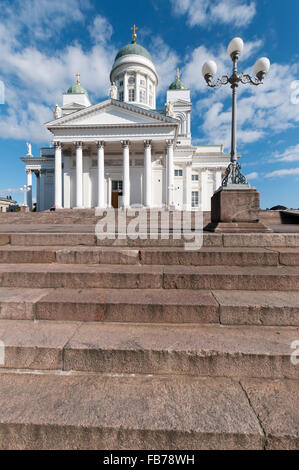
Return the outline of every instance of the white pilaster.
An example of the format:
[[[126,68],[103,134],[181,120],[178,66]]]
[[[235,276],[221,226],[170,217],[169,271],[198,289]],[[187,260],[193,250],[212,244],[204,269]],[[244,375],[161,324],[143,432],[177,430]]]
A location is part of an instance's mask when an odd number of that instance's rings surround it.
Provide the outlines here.
[[[192,164],[191,162],[187,162],[185,168],[185,210],[190,211],[192,207]]]
[[[130,168],[129,141],[122,141],[123,153],[123,207],[126,208],[130,207]]]
[[[98,167],[98,203],[97,201],[98,208],[104,208],[105,206],[105,186],[104,165],[104,142],[100,140],[97,144]]]
[[[62,207],[62,154],[61,143],[59,142],[55,142],[55,205],[57,209],[63,208]]]
[[[82,142],[76,142],[75,147],[76,145],[76,208],[82,208],[83,206],[83,159]]]
[[[152,171],[151,150],[151,140],[146,140],[148,141],[144,141],[144,206],[147,207],[151,207],[152,203]]]
[[[201,209],[202,211],[206,211],[210,210],[210,206],[209,202],[210,196],[208,193],[208,169],[204,168],[203,168],[201,172]]]
[[[27,194],[27,206],[29,206],[29,210],[32,211],[32,170],[26,170],[27,178],[27,188],[28,190],[26,194]]]
[[[173,152],[173,140],[168,140],[167,143],[167,198],[168,208],[170,208],[175,205],[174,204],[174,173]]]

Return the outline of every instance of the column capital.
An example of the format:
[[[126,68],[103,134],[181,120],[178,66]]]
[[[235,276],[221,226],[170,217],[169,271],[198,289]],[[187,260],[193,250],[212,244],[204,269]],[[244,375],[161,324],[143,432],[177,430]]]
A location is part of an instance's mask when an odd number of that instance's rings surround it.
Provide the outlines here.
[[[144,140],[144,148],[148,148],[151,147],[152,143],[152,140]]]
[[[61,149],[62,145],[61,142],[54,142],[54,145],[55,149]]]
[[[167,147],[172,147],[174,144],[174,140],[172,139],[168,139],[170,140],[166,140]]]
[[[27,175],[29,175],[33,173],[33,170],[31,169],[27,169],[25,170]]]
[[[105,141],[96,141],[97,150],[98,149],[103,148],[105,145]]]
[[[123,148],[128,147],[129,147],[130,143],[130,141],[128,140],[124,140],[120,142],[122,143],[121,144]]]
[[[78,141],[74,142],[75,147],[78,148],[82,148],[83,146],[83,142],[81,141]]]
[[[192,167],[192,162],[186,162],[186,167]]]

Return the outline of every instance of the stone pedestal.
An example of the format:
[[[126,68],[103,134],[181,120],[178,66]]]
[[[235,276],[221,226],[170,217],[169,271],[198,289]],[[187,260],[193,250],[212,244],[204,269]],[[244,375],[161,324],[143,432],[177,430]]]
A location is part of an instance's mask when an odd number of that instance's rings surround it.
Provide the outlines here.
[[[22,213],[26,213],[30,212],[29,206],[25,206],[24,205],[20,206],[20,212]]]
[[[218,232],[271,232],[272,230],[259,221],[260,199],[260,195],[258,191],[249,185],[231,185],[221,188],[215,192],[211,200],[211,222],[205,229],[209,231]]]

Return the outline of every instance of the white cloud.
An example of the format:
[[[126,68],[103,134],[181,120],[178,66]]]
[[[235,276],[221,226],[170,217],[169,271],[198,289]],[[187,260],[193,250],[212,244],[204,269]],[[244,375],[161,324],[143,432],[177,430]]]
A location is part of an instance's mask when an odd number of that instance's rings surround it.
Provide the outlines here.
[[[67,0],[59,5],[58,0],[48,1],[24,0],[19,15],[15,14],[16,4],[5,4],[4,16],[6,21],[6,28],[0,25],[1,78],[5,85],[5,93],[6,105],[0,107],[0,137],[6,138],[27,139],[37,142],[41,142],[50,139],[50,135],[42,124],[52,118],[52,111],[56,103],[61,104],[62,95],[75,80],[75,74],[79,71],[81,75],[81,82],[91,95],[101,98],[107,96],[109,85],[109,75],[116,50],[110,42],[112,27],[104,17],[96,16],[89,30],[94,42],[89,49],[84,49],[78,42],[55,47],[54,51],[43,45],[42,40],[47,38],[55,42],[60,30],[71,22],[83,21],[85,9],[89,2],[83,4],[80,0]],[[34,34],[29,41],[25,40],[28,34],[21,35],[21,31],[33,30],[38,23],[42,31],[34,41]],[[99,34],[95,35],[97,27]]]
[[[259,176],[257,172],[253,172],[247,175],[246,176],[247,179],[250,180],[257,179]]]
[[[165,89],[174,81],[176,73],[175,74],[179,59],[177,55],[164,41],[160,36],[156,36],[153,40],[149,47],[149,48],[152,53],[153,61],[155,65],[159,78],[158,93],[165,93]]]
[[[96,43],[104,43],[108,42],[111,38],[113,32],[113,28],[112,26],[106,18],[100,15],[97,15],[94,19],[93,24],[88,28],[90,35]]]
[[[211,0],[170,0],[175,14],[178,15],[187,15],[187,21],[190,26],[199,25],[203,27],[209,27],[213,24],[219,23],[222,24],[232,24],[241,27],[249,25],[256,14],[256,1],[238,0]]]
[[[284,169],[276,170],[266,174],[266,178],[274,178],[288,176],[295,176],[299,175],[299,168],[295,168],[291,169]]]
[[[290,86],[298,74],[299,68],[299,63],[285,65],[274,63],[265,79],[264,84],[257,87],[250,85],[240,85],[238,89],[238,143],[242,144],[256,142],[266,137],[298,125],[299,119],[299,106],[292,103],[291,96],[292,90]],[[214,89],[208,88],[201,74],[202,64],[209,59],[215,60],[218,66],[217,76],[230,73],[232,65],[225,48],[221,47],[216,50],[209,51],[205,46],[199,46],[193,50],[186,59],[186,63],[183,69],[183,78],[193,93],[200,93],[201,98],[197,100],[195,108],[198,115],[202,117],[203,122],[199,130],[203,135],[200,142],[209,143],[223,143],[226,147],[230,147],[231,121],[231,90],[228,85]],[[244,67],[241,63],[255,62],[259,48],[263,45],[261,41],[254,41],[246,43],[239,65],[239,70],[253,75],[252,69]]]
[[[281,153],[276,153],[274,156],[275,161],[286,161],[290,162],[299,161],[299,144],[297,144],[297,145],[289,147],[283,152]]]

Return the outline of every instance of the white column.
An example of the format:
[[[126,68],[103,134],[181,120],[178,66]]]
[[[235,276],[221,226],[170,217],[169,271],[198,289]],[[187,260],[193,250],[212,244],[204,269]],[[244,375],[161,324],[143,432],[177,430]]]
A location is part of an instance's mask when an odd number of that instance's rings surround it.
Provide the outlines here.
[[[189,211],[190,209],[191,211],[192,201],[192,164],[193,163],[189,162],[186,164],[185,171],[185,209]]]
[[[62,156],[61,143],[59,142],[55,142],[55,205],[57,209],[63,208],[62,207]]]
[[[123,207],[125,208],[129,208],[130,206],[130,168],[129,147],[129,141],[122,141],[123,153]]]
[[[107,202],[108,208],[111,208],[112,204],[112,185],[111,178],[109,175],[107,183],[108,193],[107,198],[108,204]]]
[[[127,102],[129,101],[128,88],[128,76],[126,72],[125,71],[123,79],[124,83],[124,101]]]
[[[167,196],[168,208],[170,208],[175,205],[174,204],[174,194],[173,196],[174,188],[174,173],[173,152],[173,140],[168,140],[167,143]]]
[[[27,189],[29,189],[27,192],[27,206],[29,206],[29,210],[32,211],[32,170],[26,170],[27,178]]]
[[[39,199],[40,197],[39,210],[41,211],[45,210],[45,182],[46,170],[42,169],[39,174]]]
[[[82,208],[83,206],[83,159],[82,142],[76,142],[76,195],[76,208]]]
[[[144,206],[147,207],[151,207],[152,203],[152,171],[151,150],[151,140],[146,140],[148,141],[144,141]]]
[[[105,206],[105,187],[104,166],[104,142],[100,140],[97,144],[98,167],[98,202],[97,204],[98,208],[104,208]]]
[[[40,209],[40,176],[40,171],[35,173],[36,175],[36,209],[39,213]],[[56,188],[56,184],[55,182],[55,186]]]

